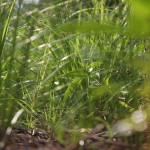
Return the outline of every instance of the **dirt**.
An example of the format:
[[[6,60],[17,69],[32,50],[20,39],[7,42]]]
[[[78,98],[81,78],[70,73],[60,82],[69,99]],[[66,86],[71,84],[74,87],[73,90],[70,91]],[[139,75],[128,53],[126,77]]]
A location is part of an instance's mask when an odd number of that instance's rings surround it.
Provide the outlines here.
[[[47,134],[40,132],[35,133],[31,133],[24,129],[19,128],[15,128],[10,135],[7,142],[5,147],[4,150],[64,150],[63,146],[61,145],[56,141],[48,136]]]
[[[122,139],[123,138],[118,137],[111,139],[108,138],[107,133],[101,126],[99,126],[91,130],[75,144],[71,144],[66,146],[61,144],[56,140],[50,137],[45,133],[40,131],[41,132],[36,132],[32,133],[27,131],[27,130],[20,128],[14,128],[11,133],[9,137],[6,145],[4,149],[5,150],[141,150],[141,148],[137,145],[133,143],[131,144],[129,144]]]

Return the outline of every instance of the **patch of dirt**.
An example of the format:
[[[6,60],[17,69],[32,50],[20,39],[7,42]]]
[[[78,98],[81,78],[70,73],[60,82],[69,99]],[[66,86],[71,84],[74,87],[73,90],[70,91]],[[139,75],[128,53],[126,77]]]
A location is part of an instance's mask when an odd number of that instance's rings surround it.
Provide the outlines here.
[[[61,144],[57,141],[51,138],[45,133],[40,131],[40,132],[31,133],[23,129],[19,128],[17,128],[13,129],[13,130],[9,137],[6,145],[4,149],[5,150],[140,150],[140,147],[132,143],[133,144],[129,144],[122,140],[122,138],[118,137],[117,137],[113,139],[109,139],[106,130],[104,130],[103,126],[97,126],[97,127],[91,130],[86,134],[84,138],[82,138],[76,143],[65,146]]]
[[[64,150],[63,146],[61,145],[56,141],[47,136],[45,133],[39,132],[32,134],[34,133],[29,133],[29,132],[23,129],[17,128],[19,129],[13,129],[13,130],[9,137],[6,145],[4,149],[5,150]]]

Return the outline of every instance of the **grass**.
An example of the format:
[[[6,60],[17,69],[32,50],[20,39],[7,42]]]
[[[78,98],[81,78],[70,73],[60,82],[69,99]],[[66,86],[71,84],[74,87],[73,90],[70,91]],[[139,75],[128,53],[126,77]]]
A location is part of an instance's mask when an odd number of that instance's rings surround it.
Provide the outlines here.
[[[65,142],[63,132],[68,129],[92,128],[102,121],[110,130],[110,125],[117,122],[120,119],[131,116],[129,115],[139,108],[145,103],[145,97],[141,93],[144,83],[145,75],[142,71],[143,66],[141,66],[136,62],[139,60],[143,61],[146,54],[145,48],[147,52],[149,48],[148,39],[148,31],[146,17],[142,18],[144,33],[147,33],[139,36],[138,28],[132,28],[132,25],[141,18],[135,17],[136,11],[133,20],[130,14],[130,5],[124,1],[110,6],[107,0],[107,6],[105,0],[100,1],[95,0],[91,1],[66,1],[53,3],[49,2],[49,8],[44,2],[36,8],[34,4],[29,6],[22,6],[22,0],[18,5],[14,7],[15,0],[11,3],[0,0],[0,15],[2,20],[0,24],[0,55],[1,59],[0,70],[1,79],[0,84],[1,93],[0,94],[0,117],[1,123],[6,131],[9,126],[13,126],[11,123],[12,119],[19,110],[24,110],[15,126],[20,125],[29,129],[41,128],[47,131],[50,135],[58,138],[61,142]],[[76,132],[73,137],[69,142],[76,141],[79,137]],[[141,7],[137,3],[135,6]],[[142,8],[145,6],[143,2]]]

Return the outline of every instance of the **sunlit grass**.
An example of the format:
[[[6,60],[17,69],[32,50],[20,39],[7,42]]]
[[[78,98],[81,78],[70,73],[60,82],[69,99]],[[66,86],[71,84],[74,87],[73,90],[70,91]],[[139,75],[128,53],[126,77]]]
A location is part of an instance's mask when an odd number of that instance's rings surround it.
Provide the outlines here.
[[[1,61],[0,68],[1,81],[0,84],[1,91],[0,100],[0,105],[1,111],[0,118],[3,122],[7,122],[6,127],[10,126],[11,120],[15,112],[23,108],[24,112],[19,121],[19,124],[30,129],[41,128],[54,136],[57,136],[60,141],[63,142],[64,131],[71,129],[92,128],[102,121],[106,126],[110,132],[110,125],[115,123],[120,119],[127,117],[144,103],[144,96],[138,91],[141,91],[145,77],[141,67],[134,61],[140,59],[145,55],[145,49],[148,43],[144,37],[140,38],[139,33],[132,34],[133,30],[130,27],[129,12],[130,8],[129,4],[122,2],[111,7],[105,4],[105,1],[96,1],[67,1],[54,4],[50,2],[48,8],[44,3],[38,8],[19,5],[13,11],[13,4],[4,5],[4,3],[1,3],[0,9],[0,14],[4,21],[4,24],[0,23],[0,45],[1,43],[0,52]],[[7,7],[10,9],[5,17],[4,12]],[[2,114],[7,113],[6,117]]]

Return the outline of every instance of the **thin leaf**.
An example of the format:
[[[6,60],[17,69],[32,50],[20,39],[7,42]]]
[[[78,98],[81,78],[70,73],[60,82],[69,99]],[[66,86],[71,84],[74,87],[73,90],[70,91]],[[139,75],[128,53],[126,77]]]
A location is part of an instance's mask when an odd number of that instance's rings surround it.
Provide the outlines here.
[[[64,95],[63,101],[65,101],[66,103],[66,101],[76,89],[77,86],[80,85],[80,84],[82,80],[82,78],[78,77],[76,77],[68,87]]]

